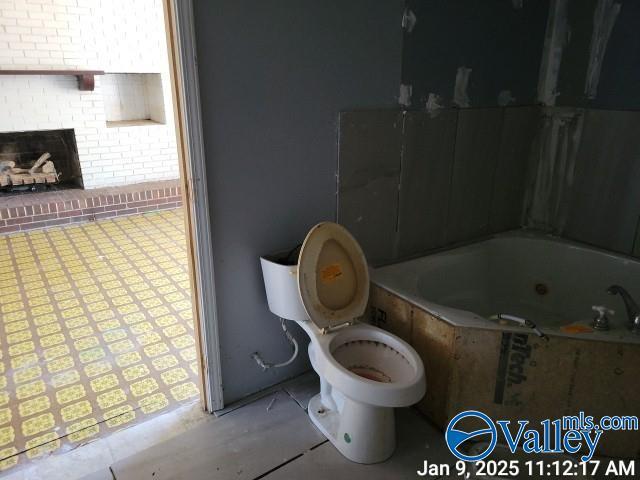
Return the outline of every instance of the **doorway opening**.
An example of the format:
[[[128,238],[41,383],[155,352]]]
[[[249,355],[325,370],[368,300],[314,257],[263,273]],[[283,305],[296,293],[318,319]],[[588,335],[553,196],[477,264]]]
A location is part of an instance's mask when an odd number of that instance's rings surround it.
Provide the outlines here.
[[[5,94],[0,129],[0,325],[4,341],[0,342],[0,471],[9,472],[49,455],[55,455],[172,411],[185,404],[200,403],[203,409],[213,408],[202,372],[206,360],[200,330],[196,248],[192,239],[197,223],[188,191],[188,154],[176,109],[176,65],[167,21],[171,16],[162,0],[118,0],[85,7],[72,7],[64,0],[24,5],[25,17],[0,9],[0,15],[22,41],[11,44],[0,65],[0,84]],[[50,29],[44,16],[30,14],[51,9],[56,26],[42,43],[37,41],[38,30]]]

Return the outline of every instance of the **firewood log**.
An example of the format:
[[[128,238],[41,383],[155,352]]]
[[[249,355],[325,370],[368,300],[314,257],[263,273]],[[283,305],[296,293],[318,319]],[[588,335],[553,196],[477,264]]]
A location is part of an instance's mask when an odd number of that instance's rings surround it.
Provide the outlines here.
[[[51,161],[47,161],[43,164],[41,169],[42,173],[56,173],[55,164]]]
[[[46,152],[39,157],[29,170],[29,173],[33,174],[34,173],[41,167],[41,165],[51,157],[50,153]]]
[[[15,163],[14,161],[6,160],[2,160],[4,161],[0,161],[0,172],[2,172],[6,173],[11,170],[15,167]]]

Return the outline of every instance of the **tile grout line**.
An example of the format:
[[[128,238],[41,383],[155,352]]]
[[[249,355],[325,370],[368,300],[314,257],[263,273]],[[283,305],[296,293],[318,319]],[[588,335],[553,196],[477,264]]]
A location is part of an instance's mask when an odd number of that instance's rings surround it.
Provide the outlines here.
[[[93,427],[104,423],[110,420],[112,420],[129,413],[129,411],[107,418],[106,418],[92,425],[83,428],[60,436],[55,439],[34,446],[23,450],[21,450],[16,453],[6,457],[0,458],[0,462],[20,455],[25,454],[32,450],[46,445],[50,443],[56,442],[66,438],[73,433],[81,432],[81,431],[89,429]],[[68,451],[72,451],[85,445],[92,443],[99,439],[95,438],[87,442],[76,445]],[[133,409],[134,411],[142,408],[139,406]],[[53,455],[53,452],[50,452],[49,455]],[[128,428],[132,426],[128,426],[124,428]]]
[[[264,478],[285,466],[297,460],[305,455],[310,452],[316,449],[329,442],[330,440],[326,439],[311,447],[307,450],[295,456],[288,460],[287,460],[276,466],[257,476],[252,478],[252,480],[259,480]]]

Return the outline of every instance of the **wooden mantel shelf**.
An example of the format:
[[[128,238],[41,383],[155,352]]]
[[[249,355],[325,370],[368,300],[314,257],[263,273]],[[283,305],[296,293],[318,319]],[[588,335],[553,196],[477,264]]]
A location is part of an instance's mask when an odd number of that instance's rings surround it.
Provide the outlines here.
[[[106,72],[99,70],[4,70],[0,69],[0,75],[72,75],[77,77],[79,90],[84,91],[93,91],[95,87],[95,75],[102,75]]]

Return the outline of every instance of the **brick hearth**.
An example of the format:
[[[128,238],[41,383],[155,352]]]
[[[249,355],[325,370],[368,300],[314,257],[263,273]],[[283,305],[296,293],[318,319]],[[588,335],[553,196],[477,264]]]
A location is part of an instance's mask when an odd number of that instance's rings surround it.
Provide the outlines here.
[[[0,197],[0,234],[29,230],[51,226],[92,221],[103,218],[129,215],[152,211],[176,208],[182,205],[181,193],[178,179],[167,181],[149,182],[118,187],[99,188],[88,190],[75,189]]]

